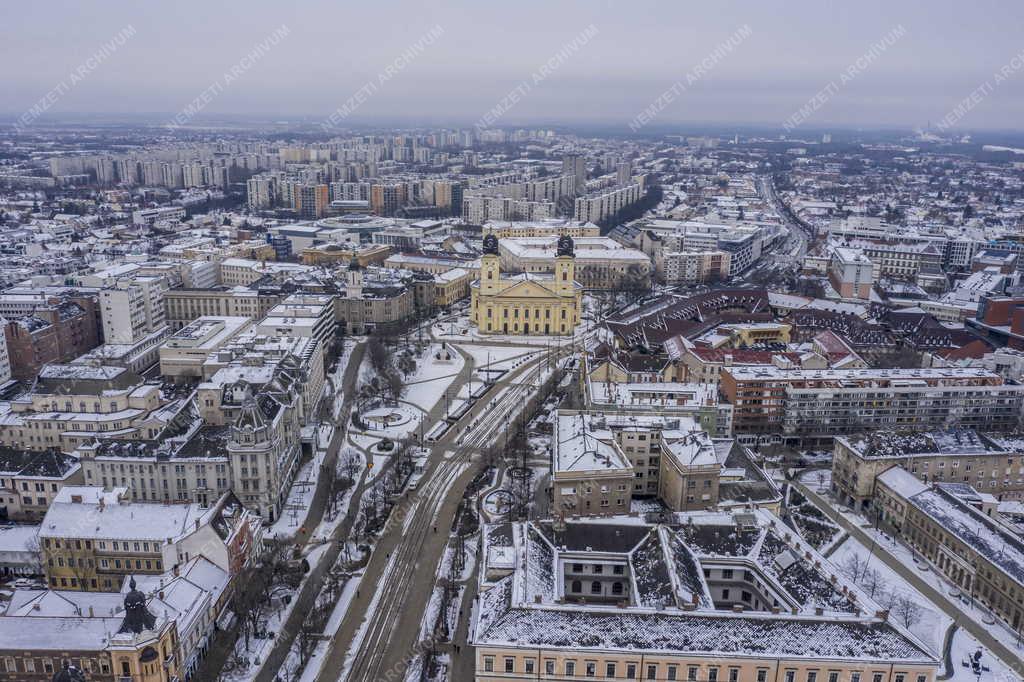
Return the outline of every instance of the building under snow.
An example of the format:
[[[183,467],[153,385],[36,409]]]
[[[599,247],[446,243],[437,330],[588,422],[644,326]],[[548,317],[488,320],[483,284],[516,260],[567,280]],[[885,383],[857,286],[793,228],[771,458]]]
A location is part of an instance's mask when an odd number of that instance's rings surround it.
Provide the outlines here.
[[[562,523],[538,521],[485,526],[479,575],[480,593],[471,624],[471,638],[475,649],[477,682],[571,678],[751,681],[857,680],[879,682],[933,682],[938,672],[939,658],[773,514],[761,510],[731,514],[699,512],[673,515],[671,524],[649,525],[629,518]]]

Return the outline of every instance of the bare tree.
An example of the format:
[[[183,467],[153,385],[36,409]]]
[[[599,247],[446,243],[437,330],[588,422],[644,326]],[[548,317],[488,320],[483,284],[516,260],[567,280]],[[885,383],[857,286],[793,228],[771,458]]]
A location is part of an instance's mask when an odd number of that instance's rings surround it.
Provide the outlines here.
[[[901,594],[895,598],[891,608],[892,613],[907,629],[920,622],[923,615],[923,607],[916,601],[904,594]]]
[[[873,600],[877,594],[884,593],[887,587],[887,584],[879,571],[875,569],[868,568],[864,571],[862,579],[861,585],[868,593]]]
[[[841,571],[856,584],[860,584],[861,575],[867,568],[868,560],[855,553],[846,556],[839,565]]]

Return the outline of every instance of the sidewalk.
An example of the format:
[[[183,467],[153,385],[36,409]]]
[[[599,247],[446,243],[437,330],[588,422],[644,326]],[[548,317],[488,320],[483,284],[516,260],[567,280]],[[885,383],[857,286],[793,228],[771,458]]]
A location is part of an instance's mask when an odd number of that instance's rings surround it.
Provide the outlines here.
[[[971,634],[997,657],[1017,670],[1024,670],[1024,658],[1019,651],[1012,650],[990,633],[990,628],[996,626],[987,626],[969,617],[941,591],[920,576],[914,566],[908,566],[891,553],[884,544],[878,543],[874,537],[833,508],[830,502],[797,480],[791,483],[814,503],[836,523],[858,541],[867,547],[875,547],[877,557],[936,605],[959,626]]]

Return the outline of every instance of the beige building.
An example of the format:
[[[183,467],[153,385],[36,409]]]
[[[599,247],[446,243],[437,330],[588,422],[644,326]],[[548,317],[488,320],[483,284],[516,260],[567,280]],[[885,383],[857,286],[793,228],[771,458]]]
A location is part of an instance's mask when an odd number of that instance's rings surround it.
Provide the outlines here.
[[[196,319],[170,336],[159,349],[160,372],[164,377],[180,381],[201,378],[203,374],[203,367],[209,355],[229,343],[238,335],[253,325],[252,319],[247,317],[224,317],[204,316]]]
[[[414,289],[393,278],[375,279],[367,276],[361,267],[350,267],[346,274],[345,289],[334,298],[334,308],[337,324],[345,329],[347,333],[356,334],[367,333],[377,327],[400,323],[408,319],[417,312],[416,299]],[[448,295],[455,295],[453,289]]]
[[[299,467],[303,441],[302,426],[312,418],[324,384],[323,363],[319,345],[303,338],[272,339],[254,335],[212,355],[204,370],[213,374],[198,385],[188,410],[154,437],[146,440],[103,439],[82,444],[75,453],[82,465],[85,480],[89,485],[125,487],[132,500],[210,505],[228,491],[235,491],[240,502],[267,521],[278,519]]]
[[[480,278],[471,285],[470,319],[480,331],[487,333],[522,335],[538,334],[549,335],[571,335],[580,321],[582,288],[575,278],[575,262],[572,238],[560,237],[557,249],[553,275],[524,274],[502,277],[498,239],[491,234],[484,238],[484,254],[482,258]]]
[[[613,239],[598,236],[573,238],[576,280],[586,289],[596,289],[603,290],[621,288],[649,289],[653,268],[650,260],[642,251],[624,247]],[[519,272],[531,274],[551,274],[555,271],[556,255],[560,237],[553,235],[542,237],[500,239],[499,246],[502,268],[509,272]]]
[[[925,484],[935,482],[968,484],[981,492],[991,494],[1002,500],[1024,500],[1024,441],[1012,435],[986,434],[966,429],[944,432],[904,432],[881,430],[853,436],[835,438],[831,483],[833,493],[845,504],[855,509],[869,508],[875,493],[878,477],[893,466],[899,466]]]
[[[31,450],[57,449],[69,454],[82,444],[101,437],[132,439],[154,438],[187,403],[187,395],[170,397],[162,395],[160,384],[145,383],[142,377],[122,367],[82,365],[64,365],[50,364],[42,370],[31,392],[10,401],[9,410],[0,423],[0,445]]]
[[[284,295],[281,289],[274,287],[229,287],[220,286],[208,289],[179,288],[167,291],[164,296],[167,323],[174,332],[198,318],[205,316],[244,317],[259,319],[265,316],[272,307],[281,301]]]
[[[980,493],[963,483],[924,483],[897,465],[878,477],[874,502],[881,522],[893,529],[900,538],[922,556],[970,600],[980,602],[1013,630],[1020,631],[1024,618],[1024,547],[1018,537],[993,519],[989,512],[996,505],[990,495]]]
[[[694,283],[704,283],[724,281],[729,278],[731,270],[731,255],[727,252],[719,250],[686,250],[661,252],[656,261],[658,273],[667,284]]]
[[[727,441],[721,454],[716,448],[715,442],[691,419],[682,417],[634,416],[566,411],[559,411],[554,427],[552,452],[553,512],[557,517],[628,514],[633,497],[658,497],[672,510],[681,511],[713,508],[719,503],[719,487],[724,458],[732,443]]]
[[[28,450],[0,447],[0,522],[9,520],[35,522],[43,518],[50,504],[64,486],[81,484],[84,480],[81,466],[75,458],[60,452]]]
[[[258,519],[238,505],[237,500],[228,492],[208,508],[193,504],[166,504],[132,501],[125,487],[67,486],[54,501],[41,524],[39,536],[45,574],[52,589],[90,591],[119,591],[125,579],[132,575],[159,575],[181,566],[201,555],[231,575],[250,564],[259,551],[260,532]]]
[[[470,625],[477,682],[586,679],[617,680],[676,680],[766,682],[933,682],[938,674],[939,658],[829,562],[768,511],[760,510],[732,514],[695,512],[683,514],[673,526],[653,526],[638,522],[588,521],[506,523],[484,526],[479,577],[479,601]]]
[[[829,281],[842,298],[868,299],[875,279],[874,274],[874,267],[870,259],[859,250],[841,247],[836,247],[832,251],[828,266]]]

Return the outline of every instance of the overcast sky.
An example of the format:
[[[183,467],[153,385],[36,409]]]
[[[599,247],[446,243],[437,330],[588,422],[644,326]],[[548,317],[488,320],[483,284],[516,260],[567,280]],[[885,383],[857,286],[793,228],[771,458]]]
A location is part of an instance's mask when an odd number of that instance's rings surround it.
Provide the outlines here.
[[[657,124],[696,122],[747,123],[779,125],[830,83],[836,84],[802,126],[922,126],[939,121],[976,88],[984,89],[975,106],[958,121],[965,128],[1021,128],[1024,112],[1024,4],[1015,0],[902,0],[843,2],[804,0],[696,3],[683,0],[601,0],[357,2],[179,0],[175,2],[49,0],[6,4],[0,43],[1,111],[19,116],[61,83],[69,84],[48,109],[52,113],[179,113],[208,88],[218,83],[202,114],[326,118],[369,81],[378,86],[346,120],[361,123],[379,120],[474,123],[525,80],[529,90],[498,118],[498,125],[587,122],[627,125],[659,95],[689,73],[742,26],[752,33],[656,115]],[[593,24],[597,33],[537,84],[533,79],[540,66]],[[135,35],[72,85],[69,75],[128,26]],[[224,74],[282,25],[289,34],[227,84]],[[437,25],[444,32],[408,64],[381,80],[389,65]],[[845,83],[840,78],[861,57],[900,26],[905,33]],[[994,75],[1009,64],[1009,77],[997,83]]]

